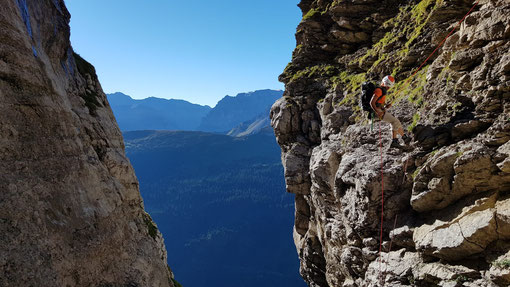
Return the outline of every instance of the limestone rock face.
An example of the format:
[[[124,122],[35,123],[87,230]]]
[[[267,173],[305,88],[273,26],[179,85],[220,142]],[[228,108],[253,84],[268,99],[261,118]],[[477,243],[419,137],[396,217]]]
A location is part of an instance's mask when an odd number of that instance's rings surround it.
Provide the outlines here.
[[[0,286],[172,286],[172,275],[166,264],[167,255],[161,235],[148,214],[144,212],[135,174],[125,154],[122,136],[98,80],[93,66],[74,53],[69,40],[69,14],[62,0],[45,1],[27,0],[4,0],[0,6],[0,171]]]
[[[368,0],[302,0],[299,6],[304,14],[296,34],[297,45],[291,61],[279,79],[287,85],[284,96],[273,105],[271,113],[272,125],[281,148],[288,192],[296,194],[296,202],[294,238],[301,261],[301,274],[310,286],[508,286],[510,265],[510,142],[510,2],[503,0],[482,0],[443,45],[415,75],[419,66],[473,6],[475,1],[395,0],[374,1]],[[389,148],[391,136],[389,124],[376,121],[372,124],[358,106],[361,83],[370,80],[377,83],[387,73],[395,76],[398,84],[389,92],[388,100],[393,102],[390,112],[401,120],[413,140],[410,146],[402,150]]]

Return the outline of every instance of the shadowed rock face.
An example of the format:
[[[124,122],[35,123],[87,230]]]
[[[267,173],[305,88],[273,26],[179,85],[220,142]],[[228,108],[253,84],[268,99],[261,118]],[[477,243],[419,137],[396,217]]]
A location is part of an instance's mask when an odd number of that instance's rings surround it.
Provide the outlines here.
[[[96,75],[94,67],[73,52],[69,40],[69,14],[62,1],[5,0],[0,7],[0,171],[0,286],[173,286],[170,279],[172,275],[166,265],[166,253],[161,236],[148,214],[144,212],[137,181],[132,168],[124,153],[122,137]]]
[[[510,3],[501,0],[482,1],[415,77],[410,76],[473,5],[475,1],[395,1],[341,1],[303,0],[299,5],[304,13],[296,34],[297,45],[291,61],[279,79],[287,85],[284,96],[272,106],[271,119],[282,153],[287,191],[296,194],[296,202],[294,238],[301,261],[301,274],[310,286],[509,286],[510,275],[510,227],[509,203],[510,191],[510,31]],[[403,151],[388,148],[391,136],[389,124],[375,122],[373,128],[357,106],[361,83],[367,80],[378,81],[386,74],[393,74],[398,81],[388,97],[395,102],[390,111],[401,120],[413,137],[411,147]],[[382,200],[381,164],[384,178],[384,208],[383,241],[379,243]],[[379,131],[382,139],[382,160],[379,148]],[[379,244],[383,250],[379,257]]]

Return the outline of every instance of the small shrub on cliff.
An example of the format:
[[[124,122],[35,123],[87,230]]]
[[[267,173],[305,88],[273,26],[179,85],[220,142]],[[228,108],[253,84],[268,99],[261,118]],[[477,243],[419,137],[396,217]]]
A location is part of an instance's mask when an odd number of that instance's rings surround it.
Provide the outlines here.
[[[73,52],[73,56],[78,70],[80,74],[85,78],[88,74],[94,82],[98,82],[97,75],[94,66],[81,57],[79,54]],[[85,101],[85,105],[88,107],[90,115],[95,115],[97,107],[101,106],[98,100],[99,96],[97,92],[87,89],[85,93],[80,95]]]
[[[155,240],[156,238],[158,229],[154,224],[151,218],[148,214],[145,214],[144,217],[144,223],[146,224],[148,231],[149,236],[150,236]]]
[[[73,52],[73,56],[75,60],[76,65],[80,74],[84,75],[89,74],[95,79],[97,79],[97,75],[94,66],[84,59],[78,54]]]
[[[505,259],[500,261],[496,261],[492,264],[500,268],[510,268],[510,259]]]
[[[99,95],[97,93],[87,90],[85,94],[79,95],[85,100],[85,104],[89,110],[89,111],[91,115],[95,115],[96,113],[97,107],[101,105],[100,104],[98,100]]]
[[[455,282],[462,283],[471,281],[471,279],[466,276],[462,275],[458,276],[455,280]]]

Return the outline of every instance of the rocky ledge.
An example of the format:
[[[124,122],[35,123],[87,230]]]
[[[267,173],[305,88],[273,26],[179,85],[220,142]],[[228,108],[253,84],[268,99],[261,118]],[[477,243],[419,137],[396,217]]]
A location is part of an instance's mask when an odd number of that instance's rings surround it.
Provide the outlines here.
[[[481,0],[439,50],[413,78],[416,69],[474,5],[474,1],[458,0],[382,0],[302,0],[299,5],[304,14],[296,34],[297,45],[291,62],[280,77],[286,86],[284,96],[272,106],[271,119],[282,153],[287,191],[296,194],[294,238],[301,261],[301,274],[310,286],[508,286],[510,282],[510,56],[510,2],[502,0]],[[402,122],[413,139],[410,148],[403,150],[389,149],[391,134],[389,124],[377,122],[372,126],[357,104],[361,83],[368,80],[378,81],[386,74],[393,74],[398,82],[389,97],[394,103],[391,110]],[[380,236],[383,189],[384,197],[382,242]]]

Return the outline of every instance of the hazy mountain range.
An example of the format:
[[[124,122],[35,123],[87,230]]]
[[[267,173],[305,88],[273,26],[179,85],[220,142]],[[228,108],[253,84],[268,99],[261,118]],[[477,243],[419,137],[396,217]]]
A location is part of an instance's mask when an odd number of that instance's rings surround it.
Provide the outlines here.
[[[106,95],[121,130],[124,131],[129,131],[146,129],[157,130],[196,130],[201,123],[202,118],[206,116],[211,111],[211,107],[193,104],[183,100],[167,99],[156,98],[152,97],[140,100],[133,99],[129,96],[119,92]]]
[[[269,117],[269,110],[271,106],[277,99],[281,97],[283,93],[282,91],[268,90],[261,90],[253,92],[239,94],[235,97],[226,96],[221,100],[218,103],[204,118],[198,129],[202,131],[217,132],[227,133],[240,124],[249,120],[252,120],[264,113],[268,119]]]
[[[152,97],[140,100],[134,99],[129,96],[119,92],[107,95],[108,99],[121,130],[125,131],[144,130],[181,130],[214,132],[226,134],[236,129],[232,134],[241,134],[245,135],[259,131],[264,128],[269,128],[269,108],[282,95],[283,91],[269,90],[260,90],[252,92],[239,94],[234,97],[226,96],[213,108],[195,104],[182,100],[156,98]]]

